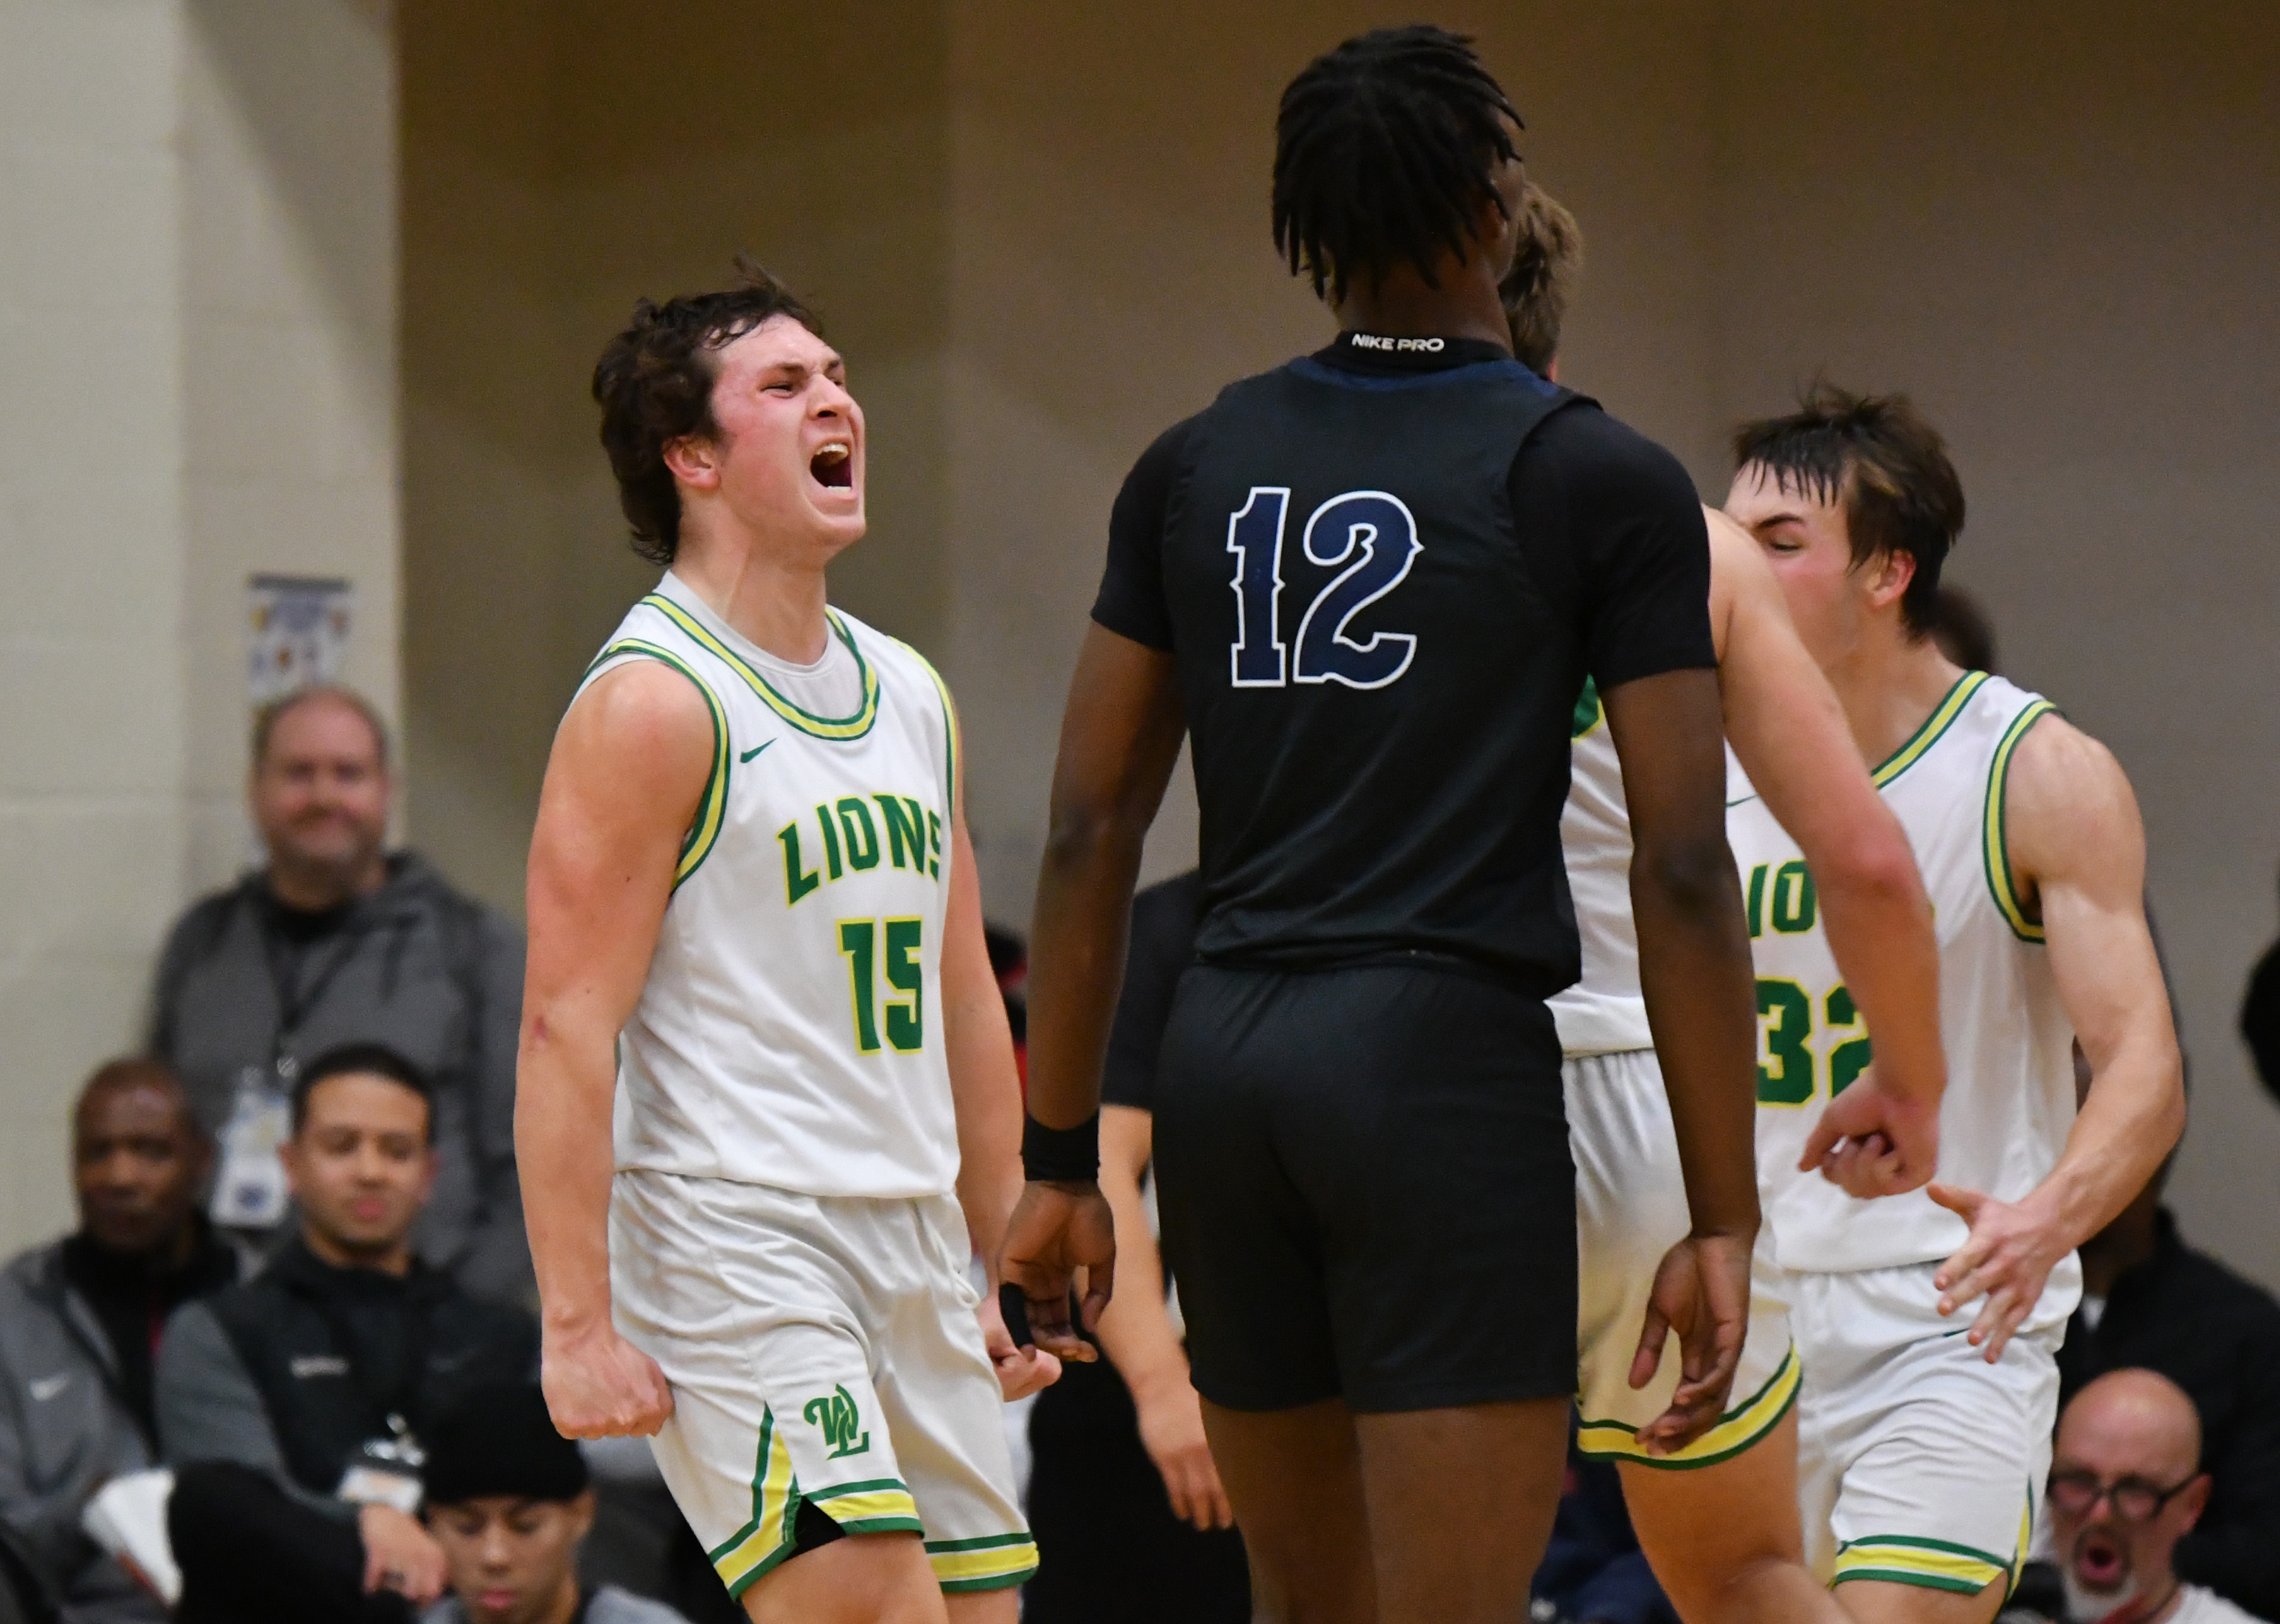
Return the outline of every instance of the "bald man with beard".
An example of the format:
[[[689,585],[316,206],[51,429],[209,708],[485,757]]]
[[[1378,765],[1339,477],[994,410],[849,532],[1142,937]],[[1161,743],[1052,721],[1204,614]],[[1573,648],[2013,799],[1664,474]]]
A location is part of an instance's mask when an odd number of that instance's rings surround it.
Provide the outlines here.
[[[2202,1431],[2192,1402],[2178,1385],[2153,1371],[2132,1368],[2110,1373],[2088,1384],[2064,1411],[2057,1435],[2047,1497],[2055,1558],[2060,1566],[2069,1624],[2251,1624],[2253,1616],[2204,1588],[2182,1582],[2171,1566],[2174,1546],[2196,1523],[2209,1499],[2210,1480],[2199,1468]]]

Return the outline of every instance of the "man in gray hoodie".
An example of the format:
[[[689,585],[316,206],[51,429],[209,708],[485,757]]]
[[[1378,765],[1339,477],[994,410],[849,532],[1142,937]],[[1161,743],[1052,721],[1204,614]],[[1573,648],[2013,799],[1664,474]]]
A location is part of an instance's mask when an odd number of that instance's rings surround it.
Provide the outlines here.
[[[341,1044],[376,1042],[409,1058],[435,1083],[437,1185],[415,1240],[420,1257],[479,1297],[523,1301],[532,1289],[512,1145],[513,1084],[523,968],[523,937],[512,923],[457,891],[414,853],[384,850],[392,783],[386,728],[367,703],[345,688],[309,688],[265,710],[255,727],[250,808],[269,858],[266,866],[194,905],[172,929],[156,974],[149,1048],[181,1074],[199,1121],[219,1146],[212,1216],[235,1236],[265,1252],[290,1232],[278,1147],[285,1137],[293,1077],[306,1059]]]
[[[178,1081],[156,1062],[116,1059],[99,1069],[81,1090],[73,1115],[73,1173],[81,1223],[73,1235],[22,1253],[0,1272],[0,1520],[72,1624],[153,1624],[166,1618],[165,1607],[81,1532],[81,1517],[89,1499],[113,1476],[144,1469],[157,1461],[153,1413],[153,1350],[168,1314],[183,1302],[217,1291],[238,1279],[238,1255],[214,1235],[197,1206],[211,1154]]]

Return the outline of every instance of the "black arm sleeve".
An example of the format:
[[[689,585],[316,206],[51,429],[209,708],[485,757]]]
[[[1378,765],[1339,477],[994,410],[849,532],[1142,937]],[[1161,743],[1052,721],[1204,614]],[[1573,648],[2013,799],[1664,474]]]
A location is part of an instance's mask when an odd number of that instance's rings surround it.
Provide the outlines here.
[[[1201,889],[1199,874],[1191,871],[1142,891],[1134,900],[1127,965],[1104,1068],[1102,1103],[1151,1111],[1161,1041],[1179,980],[1194,956]]]
[[[1584,405],[1560,412],[1546,421],[1515,458],[1512,478],[1514,508],[1521,513],[1550,510],[1562,512],[1585,629],[1585,667],[1602,690],[1666,671],[1715,666],[1715,654],[1708,615],[1709,558],[1706,525],[1697,492],[1683,468],[1669,453],[1598,410]]]
[[[1147,448],[1128,474],[1112,510],[1107,561],[1090,618],[1106,629],[1156,650],[1169,650],[1173,646],[1172,624],[1162,578],[1161,555],[1167,506],[1191,419],[1173,426]]]

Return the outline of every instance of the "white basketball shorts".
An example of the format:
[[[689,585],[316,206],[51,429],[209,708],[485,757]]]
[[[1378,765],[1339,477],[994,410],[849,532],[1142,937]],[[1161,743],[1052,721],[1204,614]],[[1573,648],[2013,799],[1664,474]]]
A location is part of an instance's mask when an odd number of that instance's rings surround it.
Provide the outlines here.
[[[2049,1471],[2060,1381],[2054,1358],[2078,1289],[2078,1274],[2070,1258],[1994,1366],[1965,1336],[1981,1305],[1967,1305],[1948,1320],[1937,1313],[1936,1263],[1845,1273],[1779,1273],[1771,1288],[1785,1300],[1805,1372],[1799,1406],[1799,1489],[1808,1561],[1826,1582],[1884,1581],[1969,1594],[2014,1582],[2032,1528],[2036,1497]]]
[[[628,1170],[614,1178],[609,1222],[615,1322],[623,1335],[658,1361],[671,1388],[675,1411],[652,1443],[664,1479],[733,1596],[741,1593],[795,1551],[795,1521],[802,1502],[812,1503],[849,1534],[917,1533],[945,1592],[1016,1586],[1036,1568],[1036,1554],[1020,1507],[1003,1426],[1001,1393],[974,1316],[978,1300],[967,1276],[968,1234],[954,1198],[814,1197],[750,1183]]]
[[[1667,1342],[1656,1376],[1644,1389],[1631,1389],[1628,1380],[1658,1265],[1691,1227],[1675,1131],[1659,1066],[1652,1051],[1629,1051],[1568,1059],[1562,1067],[1579,1212],[1578,1378],[1579,1447],[1587,1455],[1677,1470],[1715,1464],[1752,1447],[1777,1424],[1799,1395],[1799,1367],[1782,1305],[1757,1290],[1755,1282],[1772,1267],[1763,1235],[1754,1260],[1752,1315],[1728,1409],[1707,1432],[1677,1454],[1649,1458],[1636,1442],[1635,1434],[1666,1410],[1681,1375],[1677,1336]]]

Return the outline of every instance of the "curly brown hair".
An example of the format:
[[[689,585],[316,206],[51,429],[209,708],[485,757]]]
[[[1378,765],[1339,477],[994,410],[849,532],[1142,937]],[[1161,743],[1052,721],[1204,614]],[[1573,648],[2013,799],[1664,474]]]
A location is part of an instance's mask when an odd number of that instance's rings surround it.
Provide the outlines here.
[[[1525,184],[1521,212],[1521,228],[1513,266],[1498,289],[1518,360],[1540,374],[1546,374],[1559,351],[1565,317],[1580,274],[1583,255],[1582,234],[1571,212],[1532,181]]]
[[[600,437],[619,486],[620,507],[630,527],[633,550],[643,558],[669,567],[677,554],[682,507],[674,475],[665,461],[665,448],[680,439],[718,435],[709,401],[718,369],[713,358],[720,349],[776,316],[787,316],[821,337],[818,319],[804,302],[768,271],[739,255],[736,284],[722,291],[671,297],[660,304],[640,299],[627,327],[606,345],[594,370],[590,394],[602,409]]]

